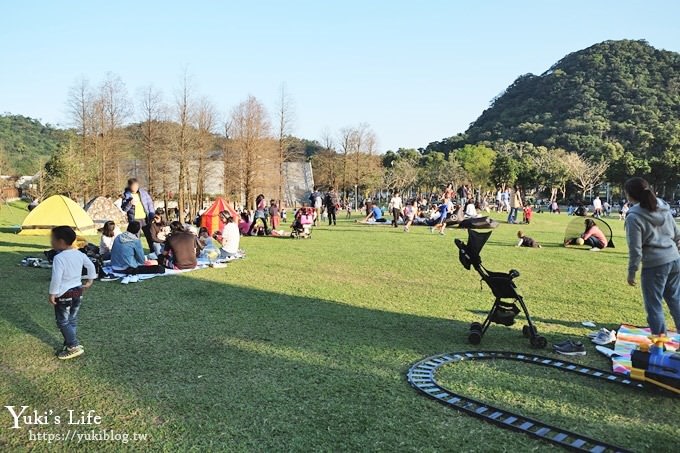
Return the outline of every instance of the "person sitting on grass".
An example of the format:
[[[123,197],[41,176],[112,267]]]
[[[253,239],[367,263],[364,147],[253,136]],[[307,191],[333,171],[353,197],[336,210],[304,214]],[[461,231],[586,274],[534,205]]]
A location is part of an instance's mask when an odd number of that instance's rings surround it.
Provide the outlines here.
[[[245,236],[249,233],[251,225],[250,219],[248,214],[249,213],[244,211],[240,215],[240,219],[238,224],[238,228],[240,232],[240,234]]]
[[[383,216],[382,210],[374,203],[371,201],[368,214],[362,223],[386,223],[386,219]]]
[[[174,221],[170,224],[171,232],[167,238],[164,253],[166,267],[181,270],[193,269],[197,267],[197,258],[200,252],[200,247],[196,235],[189,231],[178,221]]]
[[[165,212],[164,208],[157,208],[148,229],[150,242],[151,251],[158,257],[162,255],[164,244],[167,237],[165,221],[162,219]]]
[[[465,217],[470,218],[474,218],[478,217],[477,208],[476,208],[474,200],[471,199],[467,201],[467,205],[465,207]]]
[[[126,277],[120,282],[124,284],[137,282],[139,280],[137,275],[163,273],[163,268],[159,266],[157,261],[150,260],[146,260],[141,242],[139,236],[141,229],[140,223],[134,220],[128,224],[127,231],[117,236],[112,246],[111,261],[111,266],[115,274],[116,273],[126,274]]]
[[[220,253],[220,259],[226,259],[236,257],[240,255],[239,247],[240,245],[240,232],[235,220],[228,211],[223,211],[219,214],[224,223],[224,227],[222,233],[222,247]]]
[[[201,251],[207,247],[208,245],[212,244],[212,238],[209,233],[208,229],[205,227],[201,227],[199,228],[198,237],[198,241],[200,248]]]
[[[99,251],[102,260],[109,260],[111,256],[111,250],[115,239],[121,232],[120,230],[113,221],[106,221],[102,229],[102,235],[100,240]]]
[[[76,237],[75,231],[70,226],[59,226],[51,229],[51,247],[58,252],[53,261],[52,274],[49,289],[49,303],[54,307],[56,323],[63,337],[63,348],[58,352],[57,357],[62,360],[70,359],[82,355],[84,351],[77,338],[77,330],[78,316],[83,290],[89,288],[97,276],[95,266],[86,255],[73,247]],[[85,283],[82,282],[82,269],[86,268]]]
[[[585,220],[585,230],[583,234],[576,238],[566,240],[564,245],[587,245],[591,247],[590,251],[599,251],[607,247],[608,241],[606,237],[599,227],[597,227],[596,222],[589,218]]]
[[[532,238],[525,235],[523,231],[522,232],[521,230],[517,232],[518,242],[516,246],[517,247],[518,247],[541,248],[542,246],[536,241]]]
[[[675,324],[676,329],[680,329],[680,251],[680,230],[670,211],[670,206],[653,193],[647,181],[641,178],[631,178],[624,185],[627,196],[632,205],[625,220],[626,234],[629,251],[628,274],[627,279],[629,286],[636,286],[635,277],[641,262],[642,266],[640,279],[642,294],[648,322],[652,335],[659,336],[667,334],[662,300],[665,300]]]
[[[444,231],[446,227],[446,220],[447,222],[449,204],[450,200],[446,197],[443,202],[439,205],[438,210],[439,216],[436,224],[431,228],[431,233],[438,229],[440,235],[445,235]]]

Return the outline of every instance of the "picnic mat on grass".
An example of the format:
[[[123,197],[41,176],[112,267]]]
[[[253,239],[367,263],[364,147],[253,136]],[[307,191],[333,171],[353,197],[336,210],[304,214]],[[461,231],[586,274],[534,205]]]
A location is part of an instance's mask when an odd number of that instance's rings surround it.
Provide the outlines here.
[[[145,280],[160,276],[175,275],[190,272],[201,269],[205,269],[210,267],[210,260],[203,258],[198,258],[196,267],[192,269],[181,270],[175,269],[167,269],[166,267],[164,274],[139,274],[138,276],[139,280]],[[110,274],[120,278],[125,277],[125,274],[114,272],[110,265],[110,262],[104,262],[103,270],[106,274]],[[215,261],[215,264],[224,265],[227,263],[243,258],[241,257],[235,257]]]
[[[613,372],[628,375],[632,366],[631,360],[632,352],[641,344],[651,344],[649,337],[651,333],[650,329],[646,327],[638,327],[622,324],[617,333],[617,339],[614,348],[616,354],[612,358],[612,366]],[[680,347],[680,335],[675,331],[669,329],[666,334],[674,340],[666,345],[667,349],[677,351]]]

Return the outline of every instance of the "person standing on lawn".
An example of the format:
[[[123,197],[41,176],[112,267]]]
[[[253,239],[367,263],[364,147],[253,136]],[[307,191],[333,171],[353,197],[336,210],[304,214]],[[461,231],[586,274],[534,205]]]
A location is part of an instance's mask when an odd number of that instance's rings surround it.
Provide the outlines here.
[[[121,206],[121,210],[127,214],[128,224],[134,221],[139,222],[142,230],[148,243],[149,248],[153,251],[153,241],[151,240],[149,226],[155,214],[153,199],[147,191],[141,188],[136,178],[130,178],[124,191]]]
[[[337,193],[334,189],[331,189],[326,195],[324,199],[324,205],[326,209],[328,216],[328,225],[331,226],[331,225],[335,226],[337,223],[337,212],[339,204]]]
[[[398,225],[398,220],[400,219],[402,212],[403,204],[402,199],[399,192],[395,191],[389,203],[389,208],[392,215],[393,216],[392,225],[396,229]]]
[[[656,336],[667,334],[662,302],[665,300],[675,324],[675,329],[680,329],[680,230],[672,215],[668,204],[655,196],[647,181],[638,177],[627,180],[624,187],[631,206],[625,219],[626,236],[629,248],[628,284],[636,287],[636,273],[642,263],[642,268],[640,277],[642,294],[648,322],[652,334]]]
[[[83,354],[84,350],[77,338],[77,325],[83,290],[89,288],[97,276],[95,266],[85,254],[72,247],[77,237],[75,232],[70,226],[59,226],[51,229],[51,247],[58,252],[53,261],[52,274],[49,289],[49,303],[54,307],[56,323],[63,336],[63,349],[57,353],[57,357],[62,360],[70,359]],[[86,268],[85,283],[81,282],[83,278],[82,272]]]
[[[519,209],[523,209],[523,205],[521,193],[519,186],[515,186],[514,190],[510,196],[510,206],[507,222],[513,224],[517,222],[517,217]]]

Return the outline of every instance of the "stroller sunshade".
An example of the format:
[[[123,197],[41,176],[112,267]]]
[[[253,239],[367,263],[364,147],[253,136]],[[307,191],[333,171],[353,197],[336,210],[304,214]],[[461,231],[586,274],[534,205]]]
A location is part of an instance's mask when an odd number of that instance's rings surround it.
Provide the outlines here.
[[[480,253],[491,234],[491,232],[479,232],[472,230],[468,230],[468,242],[466,244],[456,238],[455,242],[459,249],[459,259],[462,265],[468,270],[472,266],[481,264]]]

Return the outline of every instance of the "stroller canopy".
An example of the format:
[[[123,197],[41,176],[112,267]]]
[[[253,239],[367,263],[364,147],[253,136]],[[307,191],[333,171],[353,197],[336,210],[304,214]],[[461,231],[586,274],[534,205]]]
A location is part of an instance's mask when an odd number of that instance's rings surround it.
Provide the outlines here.
[[[459,259],[462,265],[469,270],[472,265],[477,265],[481,264],[481,260],[480,253],[491,234],[491,232],[479,232],[472,230],[468,230],[468,241],[466,244],[459,240],[455,241],[460,250]]]
[[[565,231],[564,240],[564,244],[568,241],[579,237],[583,234],[585,230],[584,217],[577,217],[569,222]],[[614,248],[613,235],[611,227],[603,220],[595,217],[587,217],[594,221],[596,225],[603,233],[607,239],[608,244],[607,245],[608,248]]]

